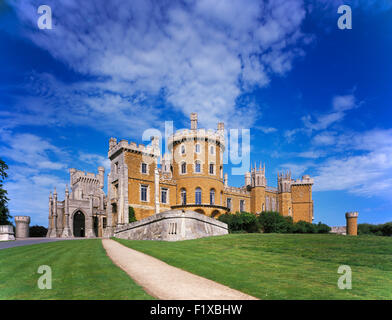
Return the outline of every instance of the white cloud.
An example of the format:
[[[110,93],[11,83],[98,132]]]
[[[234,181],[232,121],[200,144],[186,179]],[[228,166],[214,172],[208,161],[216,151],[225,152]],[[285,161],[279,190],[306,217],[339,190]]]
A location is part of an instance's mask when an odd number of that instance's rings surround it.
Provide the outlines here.
[[[36,12],[32,1],[11,2],[26,27],[25,32],[33,42],[78,72],[101,79],[101,83],[77,84],[56,92],[55,100],[51,94],[46,96],[52,106],[57,102],[70,113],[62,120],[58,112],[46,115],[59,121],[77,121],[78,125],[89,124],[88,120],[105,119],[97,123],[104,129],[115,124],[129,134],[134,119],[154,122],[160,116],[159,108],[151,98],[162,97],[166,103],[187,116],[193,111],[198,112],[201,123],[207,127],[215,127],[218,121],[223,120],[227,123],[237,122],[249,127],[256,120],[236,105],[237,98],[254,86],[267,86],[272,74],[282,75],[290,70],[294,59],[304,53],[299,47],[308,42],[309,38],[301,32],[301,26],[306,14],[302,0],[279,0],[264,2],[254,0],[240,1],[155,2],[143,0],[130,2],[114,1],[97,3],[74,1],[47,3],[53,7],[54,29],[49,32],[36,32]],[[143,107],[150,106],[146,110],[129,97],[147,97],[142,102]],[[71,106],[74,101],[80,110],[76,112]],[[105,89],[114,91],[104,93]]]

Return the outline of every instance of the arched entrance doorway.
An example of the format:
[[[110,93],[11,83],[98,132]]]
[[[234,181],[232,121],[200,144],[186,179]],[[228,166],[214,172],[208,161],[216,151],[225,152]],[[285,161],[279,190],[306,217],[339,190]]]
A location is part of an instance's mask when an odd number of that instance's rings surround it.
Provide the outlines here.
[[[73,221],[73,231],[74,237],[85,237],[85,218],[84,214],[80,211],[78,211],[74,214]]]

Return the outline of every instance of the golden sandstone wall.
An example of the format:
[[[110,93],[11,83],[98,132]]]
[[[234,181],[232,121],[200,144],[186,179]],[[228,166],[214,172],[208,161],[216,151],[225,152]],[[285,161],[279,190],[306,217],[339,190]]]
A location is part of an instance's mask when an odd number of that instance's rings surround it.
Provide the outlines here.
[[[198,211],[206,215],[216,217],[229,211],[233,213],[240,211],[240,202],[243,201],[243,210],[248,212],[257,213],[274,210],[279,212],[284,216],[292,216],[295,222],[301,220],[312,222],[313,218],[312,182],[308,175],[305,180],[298,180],[294,183],[290,176],[281,178],[286,180],[285,188],[280,187],[279,192],[266,187],[265,174],[265,168],[252,171],[252,183],[253,187],[235,188],[224,186],[223,173],[223,161],[222,157],[224,149],[223,124],[219,124],[216,132],[211,133],[204,130],[197,130],[197,116],[193,115],[192,129],[174,134],[170,143],[169,138],[169,149],[172,155],[170,172],[160,170],[159,177],[155,177],[156,159],[157,154],[143,155],[144,147],[129,146],[124,149],[124,161],[128,169],[128,205],[134,207],[136,219],[140,220],[155,214],[156,210],[155,197],[155,179],[159,180],[159,212],[172,209],[172,207]],[[195,193],[197,188],[202,190],[201,205],[196,205]],[[148,189],[146,202],[141,200],[141,185],[145,185]],[[167,202],[162,204],[161,193],[163,188],[167,189]],[[182,205],[181,191],[186,189],[186,206]],[[113,137],[111,149],[116,151],[122,142],[118,145]],[[214,204],[210,204],[210,192],[212,188],[215,192]],[[147,162],[147,173],[142,173],[142,162]],[[196,172],[196,162],[200,163],[201,168],[200,172]],[[118,213],[113,211],[113,219],[116,224]],[[230,197],[231,201],[231,211],[227,207],[227,201]],[[186,172],[182,173],[181,167],[184,162],[186,166]],[[214,172],[210,174],[210,164],[214,164]],[[291,180],[293,183],[290,189]]]

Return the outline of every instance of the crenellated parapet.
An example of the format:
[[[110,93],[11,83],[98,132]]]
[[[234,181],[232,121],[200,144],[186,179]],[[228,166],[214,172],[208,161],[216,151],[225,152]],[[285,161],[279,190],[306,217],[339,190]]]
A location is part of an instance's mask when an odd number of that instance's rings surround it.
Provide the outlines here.
[[[172,150],[174,145],[181,143],[185,141],[206,141],[209,143],[215,143],[220,146],[223,153],[225,149],[225,141],[223,125],[221,124],[219,130],[207,129],[209,130],[203,129],[196,129],[192,130],[186,129],[176,131],[173,135],[168,138],[168,146],[169,150]]]
[[[154,157],[160,157],[159,142],[159,137],[151,137],[151,144],[147,146],[143,144],[139,144],[139,145],[134,142],[128,142],[128,140],[123,139],[118,142],[116,138],[110,138],[109,143],[109,148],[108,155],[109,159],[111,159],[118,154],[124,151],[134,152],[135,153],[139,153],[143,155],[148,155]]]
[[[293,180],[291,184],[294,185],[313,185],[314,183],[314,179],[313,179],[308,175],[304,175],[303,177],[302,175],[302,179],[299,179]]]

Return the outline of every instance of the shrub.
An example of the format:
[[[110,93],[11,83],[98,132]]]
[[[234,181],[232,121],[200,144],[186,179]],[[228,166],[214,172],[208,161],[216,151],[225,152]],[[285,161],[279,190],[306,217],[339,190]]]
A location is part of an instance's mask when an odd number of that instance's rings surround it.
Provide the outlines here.
[[[313,224],[308,222],[303,221],[299,221],[295,223],[293,227],[293,232],[296,233],[316,233],[317,231],[316,225]]]
[[[320,222],[316,225],[316,232],[319,233],[329,233],[331,230],[331,228],[327,225]]]
[[[218,220],[228,224],[229,231],[232,233],[248,232],[251,233],[255,232],[259,232],[260,228],[257,218],[254,214],[246,212],[237,212],[234,214],[227,213],[219,216]]]
[[[263,232],[268,233],[288,233],[292,232],[293,223],[291,217],[284,217],[277,212],[263,212],[258,216],[258,220],[263,231]]]
[[[381,228],[382,235],[385,236],[392,236],[392,222],[388,222],[388,223],[383,224]]]
[[[129,206],[129,223],[137,221],[136,217],[135,216],[134,208],[131,206]]]
[[[29,236],[32,237],[46,237],[47,231],[48,231],[46,227],[35,225],[30,227],[29,228]]]

